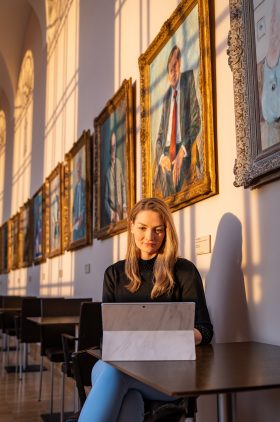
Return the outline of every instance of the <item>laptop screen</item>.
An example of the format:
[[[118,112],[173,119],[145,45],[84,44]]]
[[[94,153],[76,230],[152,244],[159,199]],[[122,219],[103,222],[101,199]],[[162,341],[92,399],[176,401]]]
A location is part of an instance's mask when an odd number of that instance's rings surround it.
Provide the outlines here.
[[[102,303],[102,311],[103,331],[136,331],[171,330],[192,330],[194,327],[195,302],[148,302],[146,303]]]

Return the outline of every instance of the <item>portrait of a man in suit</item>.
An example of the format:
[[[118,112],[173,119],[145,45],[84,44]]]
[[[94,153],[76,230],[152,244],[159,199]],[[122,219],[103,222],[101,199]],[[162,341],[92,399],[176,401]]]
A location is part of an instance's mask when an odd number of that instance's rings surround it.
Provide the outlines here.
[[[114,129],[111,134],[110,141],[110,160],[109,165],[107,169],[105,181],[105,192],[104,201],[106,218],[108,223],[115,223],[120,221],[127,217],[126,189],[126,185],[123,171],[123,167],[121,161],[117,156],[116,152],[117,144],[116,134]]]
[[[83,171],[83,163],[82,156],[79,154],[74,162],[74,166],[76,173],[76,182],[74,186],[74,194],[72,210],[72,240],[75,241],[85,238],[86,234],[86,183],[84,177],[82,177]]]
[[[196,92],[194,73],[192,69],[181,72],[181,51],[176,44],[171,50],[168,57],[166,70],[168,78],[169,86],[163,98],[160,122],[159,128],[156,140],[156,149],[155,154],[156,160],[155,185],[164,197],[180,192],[184,184],[188,180],[192,157],[192,147],[200,131],[201,123],[200,109]]]

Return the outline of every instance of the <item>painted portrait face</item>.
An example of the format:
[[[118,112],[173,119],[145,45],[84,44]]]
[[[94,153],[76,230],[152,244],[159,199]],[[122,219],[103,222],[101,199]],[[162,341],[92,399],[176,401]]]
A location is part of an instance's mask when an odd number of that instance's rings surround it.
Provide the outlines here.
[[[134,222],[131,226],[131,231],[134,236],[134,239],[137,247],[139,248],[142,259],[150,259],[156,256],[164,240],[165,236],[165,227],[162,218],[159,213],[151,210],[145,210],[138,213],[136,217]]]
[[[170,84],[173,89],[175,89],[178,83],[180,75],[180,59],[178,59],[176,51],[175,51],[172,56],[168,65],[168,79]]]

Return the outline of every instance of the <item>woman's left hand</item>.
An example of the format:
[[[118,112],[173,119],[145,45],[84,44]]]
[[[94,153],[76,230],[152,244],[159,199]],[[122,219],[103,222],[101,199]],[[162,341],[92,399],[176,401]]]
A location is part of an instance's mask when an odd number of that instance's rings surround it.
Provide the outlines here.
[[[194,329],[195,345],[196,345],[200,344],[202,340],[202,336],[200,332],[200,331],[195,328]]]

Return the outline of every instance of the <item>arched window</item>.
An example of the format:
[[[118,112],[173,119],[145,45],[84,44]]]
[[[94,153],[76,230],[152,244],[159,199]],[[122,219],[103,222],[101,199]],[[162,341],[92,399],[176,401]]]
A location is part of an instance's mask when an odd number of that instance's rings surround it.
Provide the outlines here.
[[[34,65],[32,52],[28,50],[23,59],[19,77],[15,103],[14,119],[15,123],[14,150],[12,184],[12,212],[15,212],[30,195],[31,154],[32,150],[32,133],[33,111],[34,70]]]
[[[49,51],[51,46],[54,41],[59,35],[59,31],[63,21],[67,17],[67,12],[73,0],[46,0],[45,7],[46,5],[47,28],[47,40]]]
[[[6,119],[5,114],[3,110],[0,110],[0,224],[3,223],[3,211],[4,189],[4,185],[5,165],[5,156],[6,134]]]

